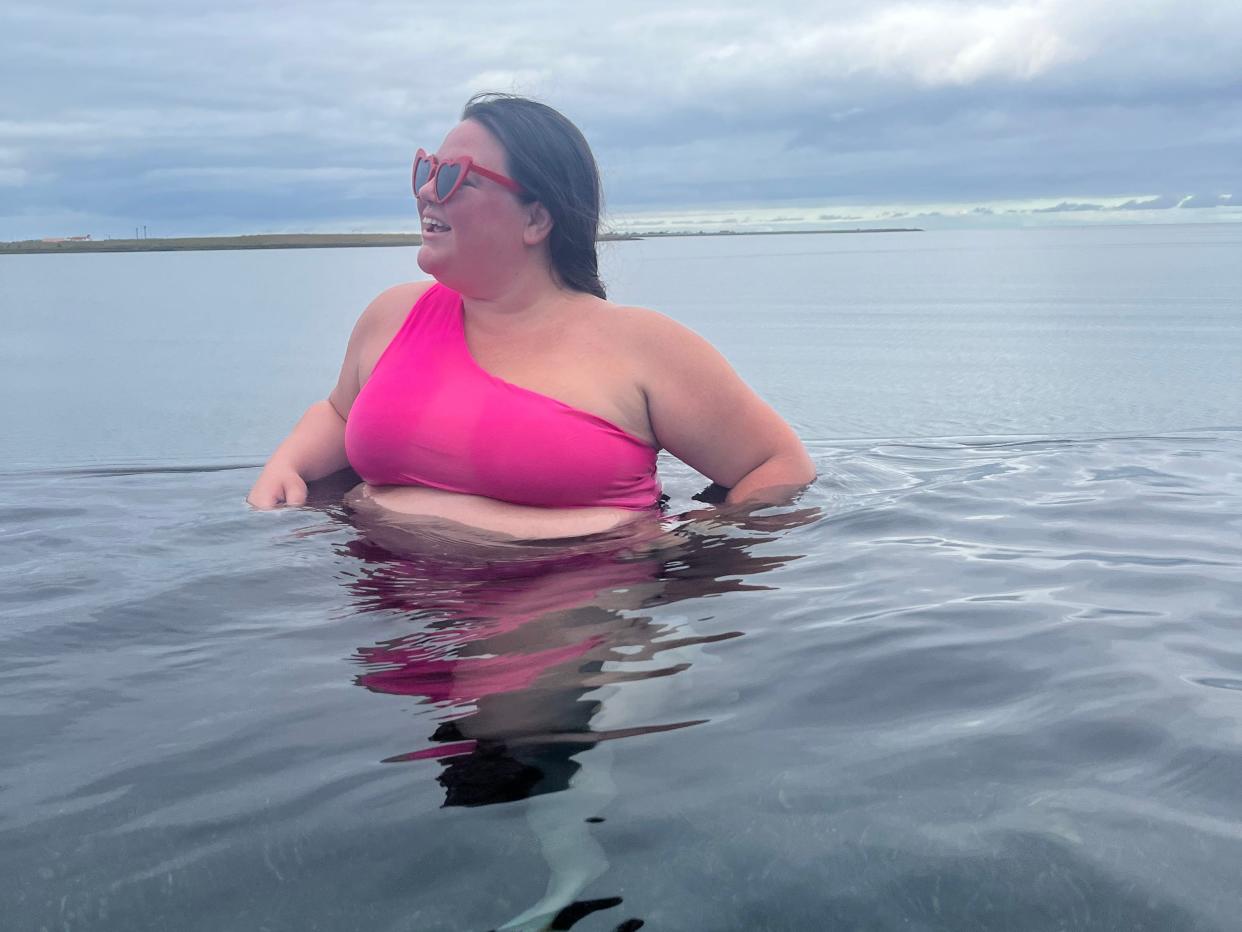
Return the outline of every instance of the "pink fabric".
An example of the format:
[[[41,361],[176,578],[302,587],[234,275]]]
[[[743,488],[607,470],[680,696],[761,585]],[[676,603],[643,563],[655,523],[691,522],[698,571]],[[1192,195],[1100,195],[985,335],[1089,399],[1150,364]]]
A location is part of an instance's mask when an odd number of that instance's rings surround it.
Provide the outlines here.
[[[466,343],[461,295],[437,283],[418,300],[357,397],[346,424],[346,452],[353,467],[367,482],[377,485],[422,485],[532,506],[551,507],[611,506],[640,511],[654,506],[660,493],[656,475],[656,449],[607,420],[491,375],[475,362]]]
[[[541,567],[529,566],[527,575],[489,580],[482,585],[462,585],[456,578],[458,567],[437,567],[434,561],[406,561],[392,565],[409,568],[409,577],[395,577],[407,587],[395,586],[398,599],[367,600],[366,609],[431,611],[448,621],[410,635],[370,647],[358,648],[358,658],[377,669],[359,676],[359,684],[378,692],[422,696],[436,702],[475,703],[486,696],[526,689],[552,669],[581,657],[606,640],[597,632],[559,644],[562,635],[574,631],[573,624],[552,625],[551,632],[517,634],[533,622],[593,603],[605,590],[625,590],[653,581],[663,564],[657,558],[621,560],[615,554],[603,553],[551,560]],[[444,581],[456,597],[441,601],[426,593],[425,580],[431,574]],[[383,576],[354,583],[364,591],[381,580],[384,588],[394,585],[391,577]],[[416,593],[414,605],[405,602]]]

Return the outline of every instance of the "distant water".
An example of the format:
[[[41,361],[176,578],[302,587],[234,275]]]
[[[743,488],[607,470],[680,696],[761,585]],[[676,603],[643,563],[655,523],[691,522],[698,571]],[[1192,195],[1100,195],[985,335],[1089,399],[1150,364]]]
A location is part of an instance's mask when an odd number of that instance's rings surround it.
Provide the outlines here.
[[[1031,929],[1235,929],[1242,902],[1242,647],[1242,227],[1205,227],[686,239],[610,244],[604,262],[615,298],[659,308],[707,335],[808,440],[821,476],[798,505],[718,520],[690,498],[704,483],[683,465],[662,460],[671,536],[665,549],[607,555],[572,546],[536,561],[451,564],[390,554],[368,543],[340,506],[341,483],[319,486],[310,508],[258,514],[241,504],[261,457],[333,379],[351,322],[370,295],[414,269],[411,249],[1,257],[0,432],[0,927],[18,929]]]
[[[604,244],[604,274],[615,300],[657,308],[697,329],[722,349],[742,374],[810,439],[1151,432],[1242,424],[1242,301],[1242,225],[853,235],[711,237]],[[349,329],[367,301],[386,286],[420,276],[412,248],[0,257],[0,300],[7,336],[0,344],[0,390],[35,402],[0,407],[5,462],[31,465],[210,458],[262,459],[308,403],[324,395],[334,381]]]

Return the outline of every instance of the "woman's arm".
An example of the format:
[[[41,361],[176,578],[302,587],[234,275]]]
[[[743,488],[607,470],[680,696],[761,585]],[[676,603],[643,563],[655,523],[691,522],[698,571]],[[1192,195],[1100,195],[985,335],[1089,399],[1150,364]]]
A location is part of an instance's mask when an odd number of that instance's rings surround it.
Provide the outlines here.
[[[776,453],[745,475],[728,493],[725,502],[731,504],[748,503],[771,504],[784,504],[789,502],[810,483],[816,478],[815,467],[801,442],[797,440],[797,448],[790,447],[787,451]]]
[[[789,425],[747,386],[718,351],[691,330],[657,313],[633,309],[638,356],[652,429],[661,446],[716,483],[730,488],[727,503],[785,503],[815,478],[815,468],[803,444]]]
[[[337,382],[327,399],[313,404],[270,458],[247,497],[250,504],[263,510],[280,504],[299,505],[306,503],[306,483],[324,477],[348,466],[344,440],[346,419],[353,403],[383,350],[391,340],[415,301],[431,283],[419,282],[396,286],[382,293],[365,309],[352,331]]]
[[[300,505],[305,503],[307,495],[307,482],[332,474],[348,465],[344,445],[345,420],[326,399],[310,406],[294,428],[269,459],[246,499],[250,504],[261,509],[272,508],[279,504]]]

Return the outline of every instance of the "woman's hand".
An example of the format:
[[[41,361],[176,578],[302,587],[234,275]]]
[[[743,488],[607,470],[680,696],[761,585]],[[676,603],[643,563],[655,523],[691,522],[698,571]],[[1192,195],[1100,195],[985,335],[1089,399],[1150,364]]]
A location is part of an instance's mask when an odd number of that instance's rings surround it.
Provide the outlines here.
[[[345,420],[328,400],[313,404],[269,460],[247,497],[247,501],[256,508],[267,509],[282,504],[295,506],[305,504],[307,496],[307,483],[327,476],[349,465],[344,445]]]
[[[267,464],[247,496],[248,503],[257,509],[270,509],[280,505],[299,506],[305,504],[307,497],[307,484],[292,466],[274,461]]]

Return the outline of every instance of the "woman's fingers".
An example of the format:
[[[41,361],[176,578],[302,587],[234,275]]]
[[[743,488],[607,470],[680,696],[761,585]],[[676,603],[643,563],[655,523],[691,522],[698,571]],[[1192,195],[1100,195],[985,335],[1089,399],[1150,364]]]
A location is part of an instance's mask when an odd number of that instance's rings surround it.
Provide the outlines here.
[[[265,481],[266,477],[261,475],[249,492],[246,498],[247,503],[258,509],[269,509],[275,506],[277,500],[276,495],[270,488],[270,484]]]
[[[285,480],[283,491],[283,499],[285,504],[291,506],[305,505],[307,498],[307,485],[298,475],[292,475]]]
[[[265,471],[256,482],[247,497],[247,502],[257,509],[266,510],[274,508],[281,504],[296,506],[305,504],[307,497],[307,484],[294,471],[278,475],[270,475]]]

